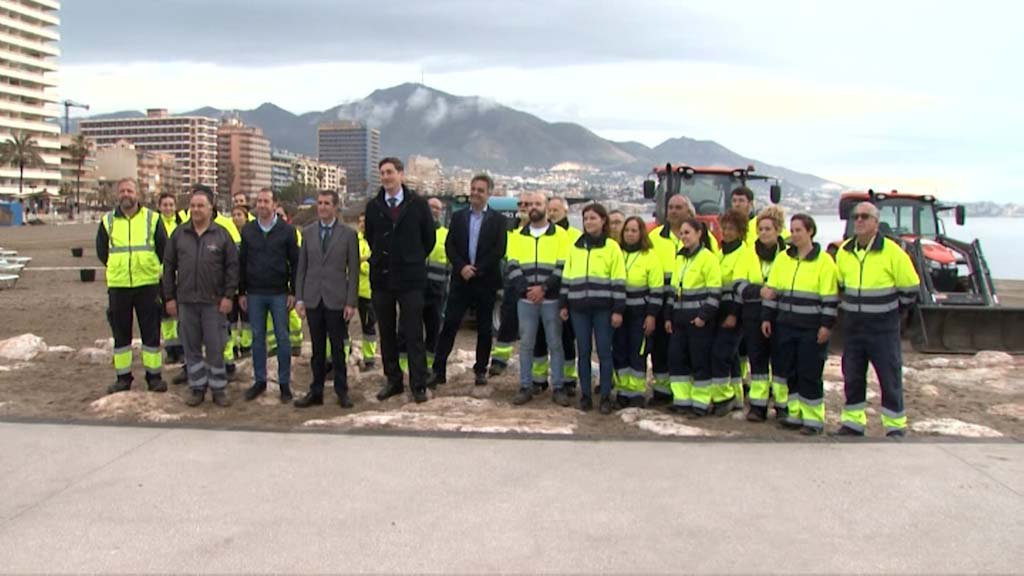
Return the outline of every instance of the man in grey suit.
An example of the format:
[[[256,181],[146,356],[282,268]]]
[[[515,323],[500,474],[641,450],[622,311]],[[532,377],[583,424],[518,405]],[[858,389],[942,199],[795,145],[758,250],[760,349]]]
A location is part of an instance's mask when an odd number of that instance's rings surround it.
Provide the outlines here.
[[[326,344],[329,336],[334,370],[334,385],[338,404],[345,409],[353,406],[348,394],[346,365],[344,352],[347,336],[347,323],[357,310],[360,265],[358,239],[355,231],[338,220],[337,215],[339,197],[335,191],[320,191],[317,200],[318,221],[305,227],[298,261],[296,283],[296,312],[307,319],[312,339],[312,362],[313,381],[307,394],[293,403],[300,408],[322,404],[326,367]]]

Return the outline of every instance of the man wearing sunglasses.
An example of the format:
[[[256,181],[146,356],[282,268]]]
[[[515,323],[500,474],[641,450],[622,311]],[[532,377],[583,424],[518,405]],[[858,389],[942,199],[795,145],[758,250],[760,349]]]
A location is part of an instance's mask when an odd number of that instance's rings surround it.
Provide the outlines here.
[[[901,311],[910,307],[916,299],[920,282],[910,258],[898,243],[880,232],[879,209],[869,201],[857,204],[852,213],[855,235],[843,243],[836,256],[839,283],[842,293],[840,307],[843,315],[844,345],[842,364],[844,379],[845,404],[841,416],[841,426],[835,434],[841,436],[864,436],[866,428],[866,395],[868,362],[874,367],[881,387],[881,419],[887,437],[904,437],[907,423],[903,402],[902,379],[902,362],[900,338]]]

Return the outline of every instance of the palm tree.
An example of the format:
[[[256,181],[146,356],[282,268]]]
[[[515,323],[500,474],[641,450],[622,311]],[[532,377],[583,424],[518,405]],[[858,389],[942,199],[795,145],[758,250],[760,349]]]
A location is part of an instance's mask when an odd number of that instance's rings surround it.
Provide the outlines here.
[[[26,167],[36,167],[43,166],[44,162],[39,152],[40,150],[32,135],[23,131],[13,131],[6,141],[0,144],[0,165],[19,165],[19,197],[23,193],[24,171]]]
[[[74,136],[69,147],[69,153],[77,168],[76,173],[75,208],[76,216],[80,209],[80,186],[84,163],[88,156],[90,151],[91,143],[81,133]]]

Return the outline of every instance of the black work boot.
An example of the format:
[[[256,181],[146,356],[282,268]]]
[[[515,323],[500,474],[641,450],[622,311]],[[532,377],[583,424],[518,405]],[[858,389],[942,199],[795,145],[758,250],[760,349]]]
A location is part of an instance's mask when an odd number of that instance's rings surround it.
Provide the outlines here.
[[[130,390],[132,383],[132,378],[118,378],[114,383],[108,386],[107,391],[108,394],[112,394],[116,393]]]

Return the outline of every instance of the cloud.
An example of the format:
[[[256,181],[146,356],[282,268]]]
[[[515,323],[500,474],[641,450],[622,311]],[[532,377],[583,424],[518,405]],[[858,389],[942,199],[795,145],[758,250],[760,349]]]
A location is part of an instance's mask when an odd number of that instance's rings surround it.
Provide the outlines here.
[[[411,111],[415,111],[423,109],[430,105],[432,99],[432,95],[430,91],[422,87],[417,87],[407,100],[406,107]]]

